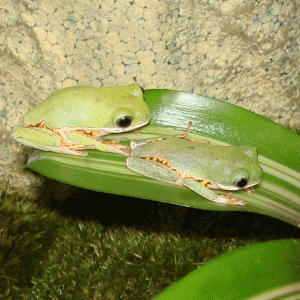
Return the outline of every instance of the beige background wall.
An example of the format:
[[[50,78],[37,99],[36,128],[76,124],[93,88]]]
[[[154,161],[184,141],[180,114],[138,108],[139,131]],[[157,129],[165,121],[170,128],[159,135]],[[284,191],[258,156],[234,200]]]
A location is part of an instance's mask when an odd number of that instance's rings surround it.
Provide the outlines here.
[[[19,126],[23,115],[57,89],[73,85],[87,85],[100,86],[125,85],[136,82],[145,88],[166,88],[213,97],[233,103],[263,115],[281,124],[295,128],[300,128],[299,76],[300,18],[299,4],[292,0],[274,1],[234,0],[223,1],[213,0],[140,0],[134,1],[120,0],[89,0],[85,1],[63,0],[1,0],[0,7],[0,151],[1,179],[9,180],[12,186],[30,186],[36,183],[37,177],[20,171],[26,159],[24,149],[13,140],[13,133]]]

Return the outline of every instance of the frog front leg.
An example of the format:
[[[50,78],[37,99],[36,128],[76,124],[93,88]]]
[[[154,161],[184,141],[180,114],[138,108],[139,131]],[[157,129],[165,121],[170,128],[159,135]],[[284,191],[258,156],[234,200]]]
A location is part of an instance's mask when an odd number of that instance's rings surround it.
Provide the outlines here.
[[[54,130],[50,130],[46,128],[19,128],[15,133],[15,139],[19,142],[27,146],[31,147],[45,151],[49,151],[74,155],[86,156],[88,154],[77,150],[95,149],[95,146],[91,145],[83,145],[76,142],[69,141],[65,141],[58,132]]]
[[[117,143],[117,141],[113,140],[109,141],[105,141],[100,138],[96,138],[93,134],[93,130],[71,130],[70,132],[66,132],[65,135],[65,139],[79,143],[79,144],[88,146],[103,152],[110,152],[119,154],[127,156],[129,156],[129,146]]]
[[[158,161],[152,160],[148,158],[128,157],[126,163],[128,168],[134,172],[138,173],[146,177],[147,177],[169,184],[176,185],[180,185],[180,182],[178,180],[178,175],[172,170]]]
[[[233,197],[228,195],[221,195],[206,187],[200,183],[192,179],[188,178],[184,178],[182,181],[184,185],[185,186],[205,198],[211,201],[230,205],[243,205],[247,204],[247,202]]]

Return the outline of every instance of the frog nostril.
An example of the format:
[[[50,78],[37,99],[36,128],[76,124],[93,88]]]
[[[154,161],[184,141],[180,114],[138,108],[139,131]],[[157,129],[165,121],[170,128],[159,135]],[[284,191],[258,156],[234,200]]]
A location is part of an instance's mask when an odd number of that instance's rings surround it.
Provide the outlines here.
[[[116,124],[118,127],[125,128],[131,125],[133,118],[130,116],[124,116],[122,117],[116,121]]]
[[[234,181],[234,185],[240,188],[241,188],[245,187],[248,183],[249,179],[247,178],[241,178],[239,179]]]

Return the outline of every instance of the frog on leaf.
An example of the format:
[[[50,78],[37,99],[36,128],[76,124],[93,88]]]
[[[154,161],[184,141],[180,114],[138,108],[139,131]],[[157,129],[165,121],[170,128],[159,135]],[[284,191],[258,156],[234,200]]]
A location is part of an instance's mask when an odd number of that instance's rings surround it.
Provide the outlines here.
[[[184,186],[192,190],[203,197],[215,202],[219,203],[235,205],[245,205],[247,202],[228,195],[216,193],[213,189],[228,191],[247,189],[260,183],[262,176],[262,169],[258,163],[257,158],[257,151],[254,147],[248,146],[230,146],[214,145],[207,141],[191,139],[187,136],[192,125],[191,121],[186,131],[181,136],[170,136],[144,141],[131,141],[130,147],[131,153],[126,162],[129,169],[142,175],[168,184]]]
[[[150,112],[144,100],[144,92],[142,88],[135,84],[126,86],[106,87],[96,88],[98,87],[81,86],[64,88],[54,93],[26,114],[23,119],[23,127],[19,129],[15,132],[15,139],[19,142],[28,146],[42,150],[68,154],[86,156],[87,153],[79,150],[92,149],[96,149],[102,151],[128,155],[128,146],[120,144],[115,141],[105,141],[101,139],[104,136],[113,133],[120,133],[130,131],[146,125],[150,120]]]

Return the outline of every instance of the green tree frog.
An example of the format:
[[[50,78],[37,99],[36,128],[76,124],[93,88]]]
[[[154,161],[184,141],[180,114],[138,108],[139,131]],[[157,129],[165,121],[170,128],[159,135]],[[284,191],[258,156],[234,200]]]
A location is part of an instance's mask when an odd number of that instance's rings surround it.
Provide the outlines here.
[[[262,176],[262,169],[257,161],[257,150],[249,146],[232,146],[212,145],[209,141],[191,139],[187,137],[192,124],[190,122],[186,131],[181,136],[168,136],[152,140],[140,141],[131,141],[131,155],[127,159],[127,167],[131,170],[145,176],[168,184],[184,186],[190,189],[209,200],[219,203],[235,205],[244,205],[248,202],[233,197],[229,195],[219,194],[211,189],[215,189],[231,191],[249,188],[260,183]]]
[[[120,133],[136,129],[147,124],[150,120],[150,112],[144,100],[144,92],[142,88],[135,84],[126,86],[108,87],[95,88],[97,87],[80,86],[64,88],[54,93],[30,111],[24,115],[23,122],[23,127],[19,129],[15,132],[15,139],[19,142],[28,146],[46,151],[50,151],[74,155],[86,156],[88,154],[79,150],[92,149],[97,149],[102,151],[128,155],[129,146],[118,144],[115,140],[111,141],[105,141],[100,138],[106,135],[113,133]]]

